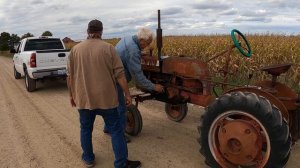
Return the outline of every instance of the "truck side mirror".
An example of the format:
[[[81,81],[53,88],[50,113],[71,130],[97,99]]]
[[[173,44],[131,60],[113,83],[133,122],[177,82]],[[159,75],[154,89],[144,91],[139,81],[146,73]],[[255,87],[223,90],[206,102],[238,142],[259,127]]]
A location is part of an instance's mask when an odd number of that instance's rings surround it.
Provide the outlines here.
[[[15,49],[13,48],[14,49],[10,49],[10,53],[17,53]]]

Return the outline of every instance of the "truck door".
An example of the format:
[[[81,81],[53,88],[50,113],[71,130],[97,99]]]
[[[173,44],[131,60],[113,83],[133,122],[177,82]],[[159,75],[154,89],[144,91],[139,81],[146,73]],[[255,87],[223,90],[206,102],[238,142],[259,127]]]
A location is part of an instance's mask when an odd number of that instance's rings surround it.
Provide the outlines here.
[[[13,57],[15,67],[17,71],[18,72],[22,74],[23,75],[24,75],[23,70],[22,59],[20,58],[21,56],[21,52],[23,41],[21,41],[17,47],[17,53],[14,54],[14,59]]]

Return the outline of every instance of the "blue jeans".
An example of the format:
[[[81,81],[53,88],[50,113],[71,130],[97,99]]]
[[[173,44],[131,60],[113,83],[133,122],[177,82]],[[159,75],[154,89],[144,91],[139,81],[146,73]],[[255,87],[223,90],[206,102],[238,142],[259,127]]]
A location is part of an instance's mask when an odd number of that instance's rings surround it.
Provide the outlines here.
[[[101,115],[103,118],[106,126],[108,130],[111,134],[112,140],[112,145],[115,157],[115,159],[114,164],[115,168],[121,168],[125,167],[128,155],[127,146],[125,139],[124,134],[123,128],[120,123],[120,117],[118,112],[116,108],[112,109],[105,109],[107,110],[99,109],[92,110],[84,109],[80,109],[78,110],[80,115],[80,125],[81,129],[80,133],[81,143],[82,151],[83,149],[82,159],[89,162],[93,161],[95,158],[93,151],[92,139],[92,135],[93,127],[96,115]]]
[[[119,104],[117,108],[117,110],[120,116],[120,124],[122,125],[124,133],[125,133],[126,123],[127,120],[126,115],[127,110],[126,105],[124,94],[123,90],[122,89],[118,84],[117,86],[118,98]],[[105,123],[104,130],[105,130],[109,131],[108,130],[106,125]]]

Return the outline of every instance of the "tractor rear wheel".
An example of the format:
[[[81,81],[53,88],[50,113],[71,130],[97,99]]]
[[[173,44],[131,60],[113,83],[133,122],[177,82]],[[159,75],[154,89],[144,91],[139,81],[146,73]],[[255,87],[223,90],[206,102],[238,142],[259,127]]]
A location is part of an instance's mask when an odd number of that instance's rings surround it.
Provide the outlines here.
[[[291,121],[290,128],[290,130],[292,137],[293,142],[296,142],[300,137],[300,110],[295,110],[289,113],[291,114],[289,115],[290,119],[289,121]]]
[[[166,103],[165,106],[165,110],[167,115],[169,119],[176,122],[180,122],[181,121],[186,117],[188,109],[187,103],[173,105],[173,104]]]
[[[127,106],[127,121],[125,131],[128,134],[132,136],[136,136],[141,132],[143,125],[142,117],[139,110],[138,110],[136,106],[132,105],[131,104],[128,108]]]
[[[205,113],[202,117],[202,121],[198,129],[201,136],[199,140],[201,147],[200,152],[205,158],[208,165],[214,168],[220,167],[233,168],[253,168],[281,168],[285,166],[288,160],[292,143],[288,125],[286,121],[282,116],[279,110],[266,99],[253,93],[243,92],[232,92],[224,95],[211,104],[205,109]]]

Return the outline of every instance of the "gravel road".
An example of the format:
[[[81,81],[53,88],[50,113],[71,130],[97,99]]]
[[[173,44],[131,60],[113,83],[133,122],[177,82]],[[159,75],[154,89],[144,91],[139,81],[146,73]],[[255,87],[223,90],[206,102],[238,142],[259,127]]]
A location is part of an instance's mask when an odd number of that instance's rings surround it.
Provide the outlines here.
[[[34,92],[30,93],[25,90],[24,79],[16,80],[13,76],[13,64],[11,58],[0,56],[0,144],[0,167],[7,168],[79,168],[84,167],[81,161],[81,151],[79,135],[80,131],[78,113],[75,108],[72,108],[69,103],[68,92],[65,81],[53,80],[46,81],[45,83],[38,83],[38,89]],[[197,128],[203,108],[196,106],[189,105],[189,111],[187,117],[180,123],[173,122],[168,119],[164,112],[164,104],[156,101],[147,101],[138,105],[142,115],[144,124],[143,129],[140,135],[136,137],[132,137],[132,142],[128,144],[129,152],[129,159],[137,159],[142,161],[143,167],[148,168],[205,168],[204,159],[199,152],[200,147],[196,139],[199,137]],[[114,158],[111,145],[111,138],[102,132],[103,124],[103,120],[99,117],[95,121],[93,136],[94,152],[96,156],[96,168],[112,168]],[[294,147],[287,168],[300,168],[300,145],[296,144]]]

